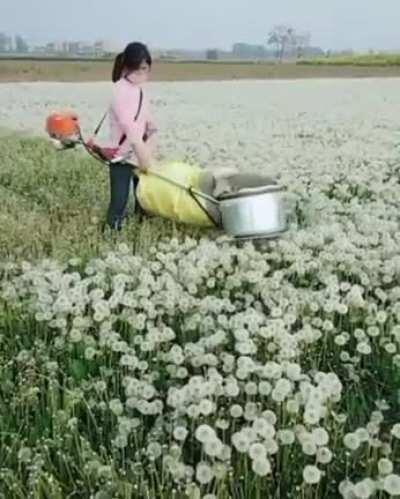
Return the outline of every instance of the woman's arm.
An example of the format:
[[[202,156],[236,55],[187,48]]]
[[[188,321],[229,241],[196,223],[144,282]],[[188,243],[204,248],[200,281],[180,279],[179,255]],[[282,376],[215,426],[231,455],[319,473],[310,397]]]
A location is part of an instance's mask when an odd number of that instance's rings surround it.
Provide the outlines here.
[[[153,162],[153,158],[150,145],[146,142],[141,139],[134,143],[132,142],[133,147],[138,160],[138,165],[141,170],[145,172],[150,168]]]
[[[151,106],[149,101],[145,95],[144,103],[146,107],[147,122],[146,125],[146,142],[150,147],[153,154],[156,149],[157,141],[156,137],[157,137],[158,128],[153,119],[151,111]]]
[[[146,131],[146,143],[150,149],[152,154],[154,155],[154,153],[157,147],[157,134],[158,130],[154,123],[155,122],[149,121],[147,122]]]

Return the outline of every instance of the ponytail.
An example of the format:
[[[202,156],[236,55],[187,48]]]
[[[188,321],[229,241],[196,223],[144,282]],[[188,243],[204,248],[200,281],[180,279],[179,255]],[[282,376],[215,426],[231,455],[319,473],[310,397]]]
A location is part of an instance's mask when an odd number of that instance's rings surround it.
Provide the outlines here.
[[[122,72],[124,68],[124,58],[125,60],[124,52],[121,52],[116,56],[112,72],[112,80],[114,83],[121,79],[122,75]]]

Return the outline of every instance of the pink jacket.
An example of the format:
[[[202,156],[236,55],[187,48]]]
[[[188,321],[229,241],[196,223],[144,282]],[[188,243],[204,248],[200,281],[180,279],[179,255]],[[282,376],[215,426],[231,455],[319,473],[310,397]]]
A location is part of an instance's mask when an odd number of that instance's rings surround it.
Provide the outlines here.
[[[109,147],[118,147],[121,137],[126,134],[125,142],[118,148],[117,155],[122,155],[126,153],[137,143],[143,140],[145,134],[150,136],[157,131],[151,119],[149,104],[146,94],[142,89],[143,97],[141,110],[136,122],[135,117],[138,111],[140,99],[140,87],[132,83],[125,78],[122,78],[114,84],[112,98],[109,111],[110,133],[110,138]]]

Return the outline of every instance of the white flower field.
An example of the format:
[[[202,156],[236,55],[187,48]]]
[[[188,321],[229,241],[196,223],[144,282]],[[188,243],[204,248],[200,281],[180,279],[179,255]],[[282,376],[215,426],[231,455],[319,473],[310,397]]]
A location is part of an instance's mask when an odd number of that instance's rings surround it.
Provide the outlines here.
[[[221,234],[182,227],[156,219],[130,220],[115,240],[99,230],[107,203],[107,176],[100,166],[79,151],[55,152],[42,136],[45,116],[52,109],[71,107],[79,112],[84,130],[92,130],[106,105],[109,84],[0,84],[0,191],[3,199],[0,209],[0,498],[41,499],[184,499],[358,499],[400,497],[400,165],[398,141],[400,99],[397,79],[337,80],[200,83],[159,83],[150,85],[162,159],[187,159],[215,171],[228,165],[272,175],[288,188],[289,231],[275,241],[236,243]]]

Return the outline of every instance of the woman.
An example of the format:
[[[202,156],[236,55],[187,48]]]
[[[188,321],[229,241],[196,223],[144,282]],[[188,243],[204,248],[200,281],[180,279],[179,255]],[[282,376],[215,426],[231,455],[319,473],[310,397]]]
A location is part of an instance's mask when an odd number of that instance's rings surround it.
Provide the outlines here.
[[[127,45],[124,51],[116,57],[112,73],[112,80],[114,84],[112,99],[109,112],[110,124],[110,145],[114,150],[116,157],[125,155],[133,150],[138,168],[145,173],[152,163],[152,139],[156,129],[152,123],[149,110],[149,104],[142,87],[148,80],[152,64],[152,58],[146,46],[141,43],[135,42]],[[107,216],[107,223],[113,229],[120,230],[129,196],[130,188],[133,180],[134,194],[139,180],[130,164],[124,163],[116,163],[110,167],[110,192],[111,196]]]

